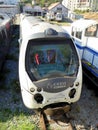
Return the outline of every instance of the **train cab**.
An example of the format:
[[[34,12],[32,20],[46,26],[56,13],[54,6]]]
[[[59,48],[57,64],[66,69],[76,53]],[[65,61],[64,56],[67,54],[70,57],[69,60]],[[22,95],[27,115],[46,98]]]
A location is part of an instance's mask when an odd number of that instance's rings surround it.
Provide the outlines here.
[[[35,17],[31,16],[22,16],[21,18],[20,31],[21,29],[20,36],[20,44],[19,65],[19,77],[21,90],[23,101],[26,106],[31,109],[36,109],[43,108],[51,104],[66,103],[70,104],[75,102],[79,100],[81,94],[82,84],[82,74],[81,61],[80,59],[75,45],[69,34],[66,32],[59,26],[47,23],[40,20]]]

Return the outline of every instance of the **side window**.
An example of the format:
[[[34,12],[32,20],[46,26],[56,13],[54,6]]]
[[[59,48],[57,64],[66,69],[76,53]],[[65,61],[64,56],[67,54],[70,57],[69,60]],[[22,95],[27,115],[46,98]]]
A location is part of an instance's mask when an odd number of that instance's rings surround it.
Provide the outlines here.
[[[75,34],[75,28],[72,27],[71,35],[74,36]]]
[[[85,32],[85,36],[92,37],[96,36],[98,27],[98,25],[93,25],[91,26],[87,28],[86,28]]]
[[[57,10],[58,12],[62,12],[62,8],[59,8],[58,6]]]
[[[80,39],[81,39],[82,33],[82,31],[76,31],[76,37]]]
[[[82,31],[80,29],[76,28],[73,27],[72,30],[71,35],[77,37],[75,38],[81,39],[82,35]]]
[[[71,35],[74,36],[74,31],[72,29]]]

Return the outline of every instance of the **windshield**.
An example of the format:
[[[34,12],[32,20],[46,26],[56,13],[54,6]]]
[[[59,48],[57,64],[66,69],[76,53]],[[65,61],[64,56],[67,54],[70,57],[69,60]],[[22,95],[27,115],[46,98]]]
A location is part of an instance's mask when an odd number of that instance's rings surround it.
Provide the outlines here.
[[[42,41],[30,41],[27,48],[26,57],[26,64],[27,72],[31,75],[37,79],[47,78],[56,77],[75,75],[77,73],[78,65],[78,59],[76,51],[72,42],[73,41],[66,39],[68,40],[62,40]]]

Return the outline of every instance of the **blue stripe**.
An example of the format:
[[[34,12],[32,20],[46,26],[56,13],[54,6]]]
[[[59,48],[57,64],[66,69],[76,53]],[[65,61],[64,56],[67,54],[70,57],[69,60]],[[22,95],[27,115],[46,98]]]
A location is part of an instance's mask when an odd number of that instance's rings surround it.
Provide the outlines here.
[[[85,50],[83,49],[87,50],[95,55],[97,55],[98,57],[98,52],[96,52],[96,51],[91,49],[91,48],[85,46],[81,46],[77,44],[76,43],[77,48],[82,49],[80,50]]]
[[[84,66],[94,75],[96,76],[94,77],[98,77],[98,73],[94,71],[93,70],[91,67],[86,64],[83,63]]]
[[[82,50],[86,47],[83,46],[83,47],[77,44],[76,43],[77,48],[78,48]]]
[[[93,59],[92,60],[94,60],[94,56],[96,55],[96,56],[98,56],[98,52],[95,51],[88,47],[85,46],[81,46],[78,44],[75,43],[78,49],[85,51],[86,50],[93,54]],[[83,63],[84,66],[89,70],[94,76],[98,77],[98,73],[93,70],[90,66],[88,66],[87,64]],[[97,67],[96,70],[98,70]],[[87,61],[88,62],[88,61]],[[92,64],[93,64],[93,63]],[[93,66],[93,65],[92,65]]]

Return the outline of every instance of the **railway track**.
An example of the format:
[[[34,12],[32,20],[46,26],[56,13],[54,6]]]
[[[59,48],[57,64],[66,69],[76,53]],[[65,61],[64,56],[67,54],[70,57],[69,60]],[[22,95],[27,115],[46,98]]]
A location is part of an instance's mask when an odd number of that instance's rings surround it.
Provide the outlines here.
[[[70,122],[70,120],[66,115],[66,111],[67,113],[70,109],[70,106],[69,105],[65,105],[67,106],[53,108],[49,108],[44,110],[41,110],[39,114],[40,116],[40,129],[43,130],[73,130],[72,126]]]

